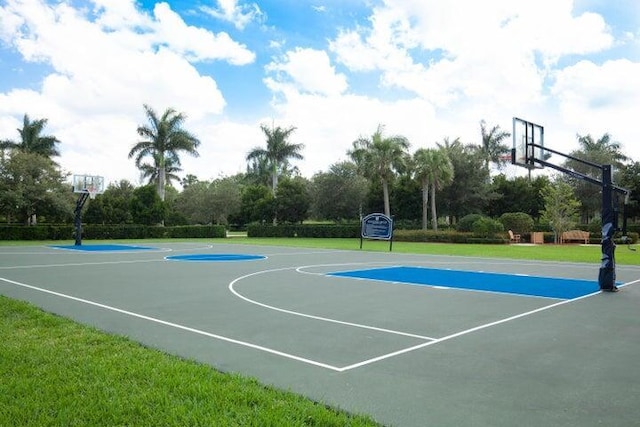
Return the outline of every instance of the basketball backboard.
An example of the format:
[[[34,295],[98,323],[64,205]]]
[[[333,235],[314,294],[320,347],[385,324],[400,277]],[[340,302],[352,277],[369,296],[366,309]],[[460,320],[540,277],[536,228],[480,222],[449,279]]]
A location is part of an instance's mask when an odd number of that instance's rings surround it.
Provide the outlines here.
[[[104,177],[100,176],[84,175],[73,175],[72,180],[72,189],[74,193],[88,193],[92,198],[96,196],[95,195],[104,193]]]
[[[513,164],[529,168],[541,168],[543,166],[534,161],[535,159],[544,160],[544,128],[540,125],[515,117],[513,119],[513,149],[512,162]]]

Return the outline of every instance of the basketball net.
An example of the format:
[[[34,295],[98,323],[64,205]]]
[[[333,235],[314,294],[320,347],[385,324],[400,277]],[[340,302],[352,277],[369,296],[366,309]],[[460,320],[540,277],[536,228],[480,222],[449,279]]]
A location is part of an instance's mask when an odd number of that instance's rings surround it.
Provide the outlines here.
[[[86,191],[88,192],[90,199],[95,199],[98,193],[98,192],[95,186],[91,185],[92,186],[87,186]]]

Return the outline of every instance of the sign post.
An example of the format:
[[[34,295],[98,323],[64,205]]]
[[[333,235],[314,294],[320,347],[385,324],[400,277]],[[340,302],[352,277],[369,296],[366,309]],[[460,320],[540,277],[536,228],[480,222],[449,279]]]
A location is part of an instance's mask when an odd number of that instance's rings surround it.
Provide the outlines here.
[[[363,217],[361,224],[361,228],[360,249],[362,249],[363,239],[384,240],[389,240],[389,251],[392,251],[393,225],[393,221],[390,217],[380,213],[373,213]]]

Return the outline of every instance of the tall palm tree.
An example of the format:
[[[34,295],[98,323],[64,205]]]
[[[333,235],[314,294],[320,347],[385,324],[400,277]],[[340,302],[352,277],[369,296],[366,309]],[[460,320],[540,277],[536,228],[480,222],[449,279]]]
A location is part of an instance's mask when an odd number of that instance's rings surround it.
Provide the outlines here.
[[[159,172],[160,168],[159,163],[159,156],[154,155],[154,164],[145,163],[140,165],[139,168],[141,172],[141,179],[147,179],[148,185],[157,182],[159,178]],[[179,159],[174,159],[168,156],[165,160],[165,164],[164,168],[166,185],[172,186],[172,182],[180,181],[180,177],[176,173],[183,170],[179,167]]]
[[[149,124],[140,126],[136,129],[139,135],[144,139],[135,144],[129,153],[128,158],[135,157],[136,166],[142,170],[142,162],[146,157],[151,156],[158,171],[157,182],[157,191],[161,199],[165,201],[165,192],[167,165],[167,158],[175,165],[180,165],[179,152],[185,152],[196,157],[199,155],[197,148],[201,142],[194,135],[182,128],[186,116],[182,113],[177,113],[173,108],[169,108],[159,117],[153,109],[145,104],[144,108]]]
[[[278,184],[278,177],[289,165],[289,159],[303,159],[301,152],[305,144],[295,143],[289,143],[288,139],[297,128],[291,127],[284,129],[279,126],[273,127],[262,124],[261,129],[266,137],[266,148],[258,147],[253,148],[247,155],[246,160],[253,161],[253,168],[259,168],[261,164],[267,166],[270,170],[272,185],[272,192],[275,197]]]
[[[55,136],[45,135],[41,135],[49,119],[39,119],[32,121],[26,113],[23,118],[23,127],[17,129],[20,135],[20,141],[16,142],[9,140],[0,141],[0,149],[4,149],[17,150],[27,153],[32,153],[41,155],[49,158],[61,155],[55,144],[61,143]]]
[[[380,179],[383,189],[384,207],[385,215],[390,216],[389,188],[389,184],[396,174],[401,171],[406,167],[409,160],[409,155],[407,151],[410,146],[409,142],[404,136],[396,135],[388,137],[383,137],[384,125],[379,125],[377,129],[370,138],[361,137],[352,143],[352,149],[348,151],[348,154],[357,166],[360,173],[367,178],[372,180],[376,179]]]
[[[503,156],[509,153],[510,149],[508,145],[503,143],[503,141],[512,135],[508,132],[504,131],[497,125],[488,130],[485,121],[481,120],[480,124],[482,140],[481,151],[483,153],[485,161],[485,167],[488,168],[490,163],[496,163],[500,169],[506,162]]]
[[[429,196],[429,189],[431,192],[431,202],[432,228],[437,231],[436,192],[452,181],[454,176],[454,169],[451,161],[443,148],[435,149],[429,149],[421,148],[416,151],[413,157],[415,176],[421,182],[422,190],[422,197],[423,201],[422,224],[423,229],[427,229],[427,207]]]

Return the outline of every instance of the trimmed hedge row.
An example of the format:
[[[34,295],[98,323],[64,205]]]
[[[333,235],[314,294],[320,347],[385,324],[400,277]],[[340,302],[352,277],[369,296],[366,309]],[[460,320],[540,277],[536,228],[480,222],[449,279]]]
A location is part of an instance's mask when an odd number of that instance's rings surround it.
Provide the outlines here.
[[[461,232],[448,230],[444,231],[422,230],[396,230],[394,233],[394,241],[419,242],[448,243],[479,243],[502,244],[508,243],[510,239],[497,236],[495,237],[480,237],[470,232]]]
[[[297,224],[268,225],[256,224],[247,226],[247,237],[293,237],[316,238],[359,238],[361,229],[359,224],[341,225],[319,224],[311,224],[307,225]]]
[[[157,238],[222,238],[226,237],[225,227],[220,225],[202,226],[167,226],[163,227],[157,226],[131,225],[101,225],[89,224],[82,227],[83,239],[134,239]],[[70,225],[40,225],[36,226],[0,226],[0,240],[74,240],[75,232],[74,227]]]
[[[323,225],[315,224],[303,225],[299,224],[267,225],[254,224],[247,227],[247,237],[294,237],[317,238],[360,238],[361,228],[358,224],[344,225]],[[505,233],[499,233],[494,237],[482,237],[470,232],[463,232],[451,230],[434,231],[430,230],[401,230],[395,229],[393,241],[448,243],[480,243],[503,244],[510,243]],[[554,243],[554,233],[550,232],[543,233],[545,243]],[[598,234],[591,233],[590,243],[598,244],[602,241]],[[638,233],[632,232],[628,234],[634,244],[638,241]],[[522,233],[522,242],[530,242],[530,233]],[[620,239],[616,239],[617,244],[621,243]]]
[[[360,225],[356,224],[348,225],[320,225],[312,224],[308,225],[292,224],[274,225],[251,225],[247,227],[247,233],[248,237],[294,237],[317,238],[360,238],[361,232]],[[454,231],[446,231],[436,232],[429,230],[395,230],[393,240],[397,241],[418,242],[463,243],[497,243],[499,244],[508,243],[508,239],[499,237],[495,238],[487,238],[475,236],[473,233],[462,233]]]

